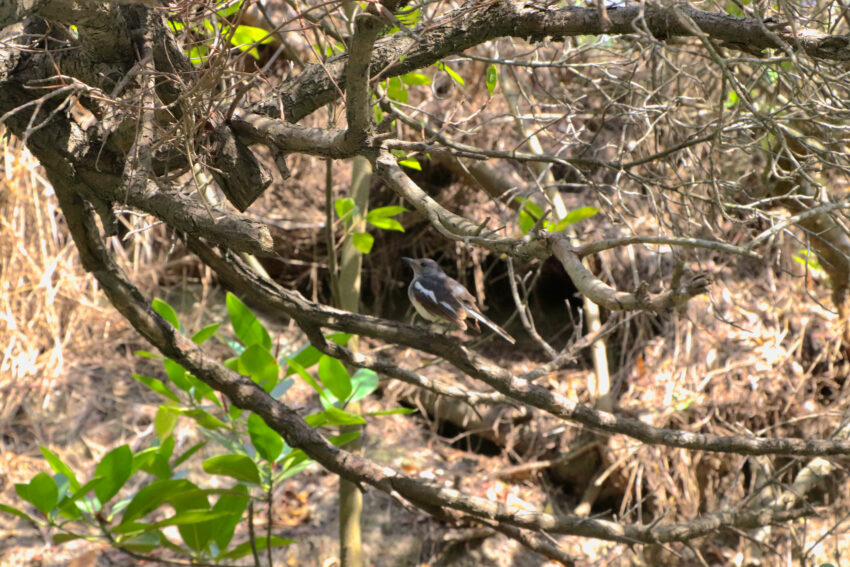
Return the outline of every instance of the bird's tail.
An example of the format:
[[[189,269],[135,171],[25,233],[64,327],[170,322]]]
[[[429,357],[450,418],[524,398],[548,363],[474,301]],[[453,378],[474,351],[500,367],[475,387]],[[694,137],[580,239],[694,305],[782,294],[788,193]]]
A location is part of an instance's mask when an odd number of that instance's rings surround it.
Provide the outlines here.
[[[469,316],[479,321],[488,327],[493,331],[504,339],[512,344],[515,344],[515,339],[499,326],[488,318],[479,312],[478,311],[467,308],[466,311]]]

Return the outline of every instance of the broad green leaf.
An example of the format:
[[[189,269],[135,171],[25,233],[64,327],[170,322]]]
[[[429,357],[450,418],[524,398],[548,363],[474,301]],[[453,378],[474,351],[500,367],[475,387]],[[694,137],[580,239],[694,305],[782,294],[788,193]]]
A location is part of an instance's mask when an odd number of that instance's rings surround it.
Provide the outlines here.
[[[357,250],[363,254],[369,254],[374,243],[374,237],[370,234],[366,232],[357,232],[352,235],[352,243]]]
[[[362,433],[359,431],[353,431],[342,434],[335,436],[328,437],[328,441],[334,445],[339,447],[343,446],[360,437]]]
[[[267,425],[261,417],[252,412],[248,419],[247,425],[250,438],[252,443],[261,457],[270,462],[274,462],[280,455],[283,449],[284,443],[283,439],[280,434]]]
[[[160,380],[152,377],[136,374],[130,374],[133,378],[146,386],[153,391],[175,402],[180,402],[180,398]]]
[[[431,84],[431,78],[421,73],[417,72],[413,72],[401,75],[401,79],[404,84],[409,85],[426,85]]]
[[[163,504],[170,503],[200,491],[196,485],[185,479],[167,479],[155,481],[140,489],[132,499],[124,511],[121,524],[128,524],[146,515]]]
[[[304,369],[309,368],[318,363],[318,361],[322,355],[320,351],[310,344],[308,344],[297,352],[294,356],[284,358],[283,360],[287,362],[288,366],[285,376],[288,376],[297,371],[292,367],[291,362],[295,363]]]
[[[180,327],[179,320],[175,310],[166,302],[157,298],[155,298],[152,303],[153,309],[179,331]]]
[[[397,231],[404,232],[404,226],[396,220],[392,218],[384,217],[381,217],[373,219],[366,219],[371,225],[384,230],[393,230]]]
[[[568,226],[591,217],[597,214],[599,211],[596,207],[587,206],[569,212],[566,217],[557,223],[553,224],[548,227],[548,232],[556,232],[564,230]]]
[[[58,486],[52,477],[46,473],[42,472],[34,476],[31,480],[28,486],[26,499],[45,515],[47,515],[56,507],[59,497]]]
[[[220,323],[213,323],[203,328],[192,336],[192,340],[195,344],[199,345],[203,343],[207,340],[214,335],[220,326]]]
[[[212,508],[212,512],[228,512],[230,516],[222,519],[218,523],[218,529],[214,536],[215,542],[219,549],[225,550],[229,544],[232,538],[236,527],[239,523],[250,500],[248,490],[243,484],[237,484],[227,492],[221,495],[216,503]]]
[[[78,490],[81,486],[72,470],[53,452],[49,449],[43,446],[39,446],[40,449],[44,457],[54,472],[63,474],[69,481],[71,489],[74,491]]]
[[[367,369],[358,369],[351,378],[352,390],[350,397],[347,401],[352,402],[360,401],[377,389],[379,381],[379,377],[374,371]]]
[[[265,550],[270,540],[271,547],[278,547],[290,545],[295,542],[293,540],[276,536],[271,536],[268,541],[265,537],[255,539],[255,543],[257,551]],[[220,556],[223,559],[239,559],[252,553],[252,548],[250,540],[237,545],[233,550]]]
[[[210,474],[222,475],[232,477],[239,481],[255,484],[260,484],[260,479],[259,472],[256,465],[251,458],[245,455],[233,454],[227,454],[206,459],[202,464],[204,471]]]
[[[523,234],[527,234],[531,230],[535,224],[536,220],[523,209],[519,211],[518,222],[520,229]]]
[[[154,428],[159,438],[164,439],[170,436],[174,429],[178,421],[178,414],[172,407],[161,405],[158,410],[154,420]]]
[[[238,25],[231,38],[231,43],[243,51],[248,51],[250,55],[256,59],[259,59],[259,53],[256,48],[256,44],[265,44],[270,43],[273,39],[272,35],[264,29],[246,25]]]
[[[223,511],[215,512],[211,510],[197,509],[199,510],[189,510],[178,513],[170,517],[159,521],[151,525],[152,528],[159,528],[174,525],[184,525],[197,524],[220,520],[231,516],[231,512]]]
[[[143,350],[138,350],[134,352],[134,354],[143,358],[154,359],[158,359],[160,360],[164,358],[163,356]]]
[[[321,397],[327,400],[327,394],[322,386],[298,363],[295,360],[287,358],[290,368],[294,369],[302,378],[306,382],[315,390],[319,393]]]
[[[498,79],[498,72],[497,68],[495,64],[491,64],[488,68],[486,74],[486,85],[488,90],[489,96],[493,97],[492,96],[495,89],[497,85]]]
[[[270,335],[262,324],[241,300],[236,296],[228,292],[226,298],[226,302],[232,326],[236,335],[245,347],[249,347],[255,344],[263,345],[267,350],[271,350],[272,343]]]
[[[58,533],[53,536],[52,540],[54,545],[60,545],[67,542],[72,541],[83,538],[85,536],[71,533]]]
[[[408,101],[408,95],[407,90],[403,83],[399,77],[392,77],[388,80],[387,89],[387,96],[391,99],[406,104]]]
[[[192,419],[201,426],[209,430],[213,430],[227,427],[227,425],[219,419],[211,414],[201,409],[184,409],[180,408],[175,410],[181,415],[188,417]]]
[[[404,213],[409,211],[405,207],[399,206],[386,206],[371,210],[367,215],[367,219],[370,220],[381,218],[394,216],[398,214]]]
[[[171,381],[180,389],[187,392],[191,389],[191,383],[186,378],[186,370],[180,364],[173,360],[169,359],[165,359],[163,363],[166,373]]]
[[[521,203],[521,208],[529,213],[535,220],[540,218],[543,216],[544,212],[542,208],[531,200],[526,198],[521,198],[517,200]]]
[[[336,214],[339,219],[342,219],[352,211],[357,209],[355,202],[352,198],[341,198],[334,201],[334,206]]]
[[[422,171],[421,163],[415,158],[408,158],[399,161],[398,164],[404,167],[418,171]]]
[[[248,376],[256,383],[260,385],[268,392],[272,390],[276,384],[280,373],[280,369],[275,359],[267,349],[258,344],[254,344],[249,347],[240,355],[237,370],[242,374]]]
[[[118,546],[122,549],[126,549],[134,552],[147,553],[163,545],[166,540],[159,532],[155,531],[146,532],[118,542]]]
[[[95,476],[104,478],[94,489],[96,497],[104,504],[117,494],[129,478],[131,473],[133,457],[132,453],[128,445],[123,445],[111,451],[104,456],[98,464],[95,471]]]
[[[326,388],[340,401],[347,399],[351,393],[352,389],[352,385],[350,376],[344,365],[337,359],[327,356],[322,356],[319,361],[318,372],[318,376]]]
[[[329,407],[324,410],[327,425],[355,425],[364,424],[367,422],[362,417],[334,407]]]

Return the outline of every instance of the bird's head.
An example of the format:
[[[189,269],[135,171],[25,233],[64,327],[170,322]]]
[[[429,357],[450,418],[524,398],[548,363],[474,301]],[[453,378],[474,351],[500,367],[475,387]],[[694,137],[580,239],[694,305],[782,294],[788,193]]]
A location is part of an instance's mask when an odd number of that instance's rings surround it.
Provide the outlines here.
[[[420,259],[414,259],[407,257],[403,257],[402,260],[409,264],[413,270],[415,275],[433,275],[442,273],[442,270],[434,260],[428,258]]]

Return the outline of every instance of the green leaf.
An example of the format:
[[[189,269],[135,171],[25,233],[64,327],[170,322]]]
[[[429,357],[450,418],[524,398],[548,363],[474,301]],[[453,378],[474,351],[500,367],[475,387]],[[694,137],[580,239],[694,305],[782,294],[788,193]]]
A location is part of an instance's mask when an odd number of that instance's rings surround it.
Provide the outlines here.
[[[167,479],[155,481],[140,489],[132,499],[124,511],[122,518],[121,525],[128,524],[146,515],[165,503],[172,503],[177,500],[202,492],[196,485],[185,479]]]
[[[339,219],[342,219],[352,211],[356,211],[357,207],[354,200],[351,198],[341,198],[334,201],[334,206],[336,214]]]
[[[264,29],[246,25],[238,25],[231,38],[231,43],[243,51],[248,51],[250,55],[256,59],[259,59],[259,53],[255,46],[270,43],[273,39],[272,35]]]
[[[134,354],[143,358],[153,359],[157,359],[159,360],[163,359],[163,356],[143,350],[138,350],[134,352]]]
[[[252,412],[248,419],[247,425],[250,438],[252,443],[261,457],[270,462],[274,462],[280,455],[283,450],[284,442],[280,434],[266,424],[260,416]]]
[[[159,532],[153,531],[151,532],[146,532],[118,542],[119,548],[142,553],[147,553],[163,545],[165,540]],[[182,549],[180,551],[186,551]]]
[[[261,345],[270,351],[272,344],[271,337],[263,325],[238,297],[228,292],[226,298],[226,302],[232,326],[236,335],[245,347],[249,347],[255,344]]]
[[[374,237],[370,234],[366,232],[357,232],[352,235],[352,243],[357,250],[363,254],[369,254],[374,244]]]
[[[181,512],[152,524],[150,528],[159,528],[174,525],[182,525],[199,524],[213,521],[217,521],[227,517],[231,516],[231,513],[226,511],[213,512],[212,510],[197,509],[195,510],[189,510]]]
[[[248,376],[256,383],[260,385],[269,393],[276,386],[278,378],[280,374],[280,369],[275,359],[266,348],[258,344],[254,344],[249,347],[239,356],[237,370],[242,374]]]
[[[241,7],[243,3],[241,0],[233,4],[223,8],[215,11],[218,16],[225,18],[237,12]],[[226,2],[216,2],[217,5],[223,4],[227,3]]]
[[[284,361],[287,361],[288,367],[284,377],[288,376],[297,371],[292,367],[291,362],[295,363],[303,369],[309,368],[318,363],[318,361],[323,354],[310,344],[308,344],[297,352],[294,356],[288,357],[284,357]]]
[[[59,497],[58,486],[52,477],[46,473],[42,472],[34,476],[31,480],[28,486],[26,499],[45,515],[47,515],[56,507]]]
[[[201,409],[193,409],[169,408],[181,415],[191,418],[202,427],[206,429],[213,430],[227,427],[227,425],[215,416]]]
[[[154,420],[154,428],[159,438],[164,439],[171,435],[178,421],[178,413],[168,406],[161,405],[158,410]]]
[[[76,505],[75,503],[86,496],[99,484],[104,480],[100,477],[95,477],[75,491],[69,498],[67,498],[60,503],[62,513],[67,517],[79,517],[79,510],[82,508],[89,512],[87,504]]]
[[[394,230],[404,232],[404,226],[396,220],[392,218],[377,218],[373,220],[366,219],[369,223],[377,228],[387,230]]]
[[[186,392],[188,392],[191,388],[191,384],[185,377],[187,372],[180,364],[173,360],[169,359],[165,359],[163,362],[164,367],[169,378],[177,387]]]
[[[362,417],[334,407],[328,407],[322,412],[327,420],[326,423],[330,425],[357,425],[364,424],[367,422]]]
[[[519,227],[523,234],[527,234],[534,226],[536,221],[524,210],[520,210],[518,220]]]
[[[361,436],[361,431],[352,431],[346,433],[335,436],[328,437],[328,441],[334,445],[340,447],[345,445],[353,441]]]
[[[320,384],[299,364],[293,359],[287,358],[290,368],[294,369],[302,378],[306,382],[315,390],[319,393],[321,397],[327,400],[327,394]]]
[[[406,8],[398,13],[397,17],[402,24],[409,28],[414,27],[420,21],[421,17],[421,12],[419,8]]]
[[[0,503],[0,512],[4,512],[21,518],[26,520],[32,523],[38,523],[34,519],[27,514],[20,510],[11,506],[4,504]]]
[[[392,77],[388,80],[387,89],[387,96],[391,99],[406,104],[408,101],[408,95],[407,90],[403,83],[399,77]]]
[[[350,376],[344,365],[337,359],[327,356],[322,356],[319,361],[318,376],[326,388],[340,401],[346,400],[351,393],[352,389],[352,385]]]
[[[410,408],[395,408],[395,409],[372,412],[361,414],[366,417],[379,416],[401,414],[403,415],[416,413],[418,410]]]
[[[265,537],[256,539],[255,543],[257,551],[265,550],[270,541],[272,547],[278,547],[291,545],[295,541],[290,539],[275,536],[271,536],[268,541]],[[231,551],[220,556],[221,559],[238,559],[246,556],[252,553],[252,548],[250,540],[238,545]]]
[[[465,86],[465,82],[463,78],[459,74],[446,64],[442,62],[437,62],[436,67],[440,70],[445,71],[453,80],[462,86]]]
[[[130,374],[133,378],[146,386],[153,391],[175,402],[180,402],[180,398],[160,380],[152,377],[136,374]]]
[[[564,230],[567,226],[591,217],[597,214],[599,211],[596,207],[587,206],[569,212],[566,217],[557,223],[549,226],[548,229],[549,232],[556,232]]]
[[[724,104],[728,109],[736,105],[741,101],[736,91],[730,90],[728,94],[727,99]]]
[[[199,345],[203,343],[207,340],[214,335],[220,326],[220,323],[213,323],[203,328],[192,336],[192,340],[195,344]]]
[[[227,454],[209,458],[202,462],[202,466],[205,472],[212,474],[228,476],[234,478],[239,481],[255,484],[260,484],[260,479],[259,472],[255,463],[247,455],[231,454]]]
[[[218,529],[214,536],[216,544],[220,550],[225,550],[229,544],[232,538],[236,527],[239,523],[250,500],[247,488],[241,484],[237,484],[232,487],[229,492],[222,494],[212,509],[213,512],[228,512],[229,516],[223,519],[218,522]]]
[[[421,73],[415,72],[411,72],[400,76],[402,82],[407,85],[427,85],[432,83],[431,78]]]
[[[179,320],[175,310],[166,302],[157,298],[155,298],[152,303],[153,309],[179,331],[180,327]]]
[[[174,468],[176,468],[186,461],[193,455],[203,448],[206,444],[206,441],[197,443],[188,449],[182,454],[178,456],[175,460],[173,464]]]
[[[60,545],[67,542],[72,541],[83,538],[84,536],[71,533],[58,533],[53,536],[52,540],[54,545]]]
[[[405,207],[399,206],[386,206],[371,210],[367,215],[367,219],[372,219],[389,217],[394,216],[398,214],[404,213],[409,211]]]
[[[111,451],[104,456],[98,464],[95,471],[95,476],[103,477],[103,481],[95,487],[95,494],[101,503],[105,503],[115,496],[124,485],[130,476],[132,468],[133,455],[128,445],[123,445]]]
[[[291,387],[294,383],[294,379],[288,378],[279,382],[275,388],[269,393],[274,399],[279,400]]]
[[[42,454],[54,472],[63,474],[69,481],[71,489],[75,491],[79,489],[81,485],[78,481],[73,471],[53,452],[49,449],[43,446],[39,446]]]
[[[352,402],[360,401],[377,389],[379,382],[379,377],[374,371],[367,369],[358,369],[351,378],[352,390],[350,397],[347,401]]]
[[[489,96],[493,97],[492,96],[495,89],[497,85],[498,79],[498,72],[497,68],[495,64],[491,64],[488,68],[486,74],[486,85],[488,90]]]
[[[421,163],[415,158],[408,158],[399,161],[398,164],[404,167],[418,171],[422,171]]]

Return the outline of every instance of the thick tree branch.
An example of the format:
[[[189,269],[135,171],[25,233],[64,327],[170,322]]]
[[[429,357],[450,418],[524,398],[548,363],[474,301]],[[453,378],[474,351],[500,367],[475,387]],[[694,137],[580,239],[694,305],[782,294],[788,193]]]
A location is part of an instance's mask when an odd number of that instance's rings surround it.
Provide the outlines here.
[[[644,4],[611,8],[607,10],[610,28],[595,8],[569,7],[551,10],[550,6],[504,0],[497,0],[473,6],[466,4],[437,18],[422,29],[414,30],[415,35],[397,34],[377,43],[371,62],[372,75],[380,73],[383,78],[404,74],[430,65],[449,55],[457,54],[471,47],[499,37],[516,37],[538,42],[548,37],[557,38],[586,35],[648,33],[660,39],[678,36],[692,36],[691,29],[680,21],[675,12],[680,10],[696,23],[707,36],[730,45],[742,45],[754,50],[786,47],[776,42],[778,37],[792,48],[815,58],[840,61],[850,60],[850,40],[844,36],[807,33],[793,35],[782,27],[771,24],[772,31],[759,20],[703,11],[685,7],[658,7]],[[269,101],[276,101],[278,96],[282,98],[286,120],[296,122],[337,98],[340,94],[334,85],[341,83],[348,56],[344,54],[320,66],[316,65],[282,84]],[[280,115],[277,104],[270,102],[255,105],[254,112],[276,117]]]

